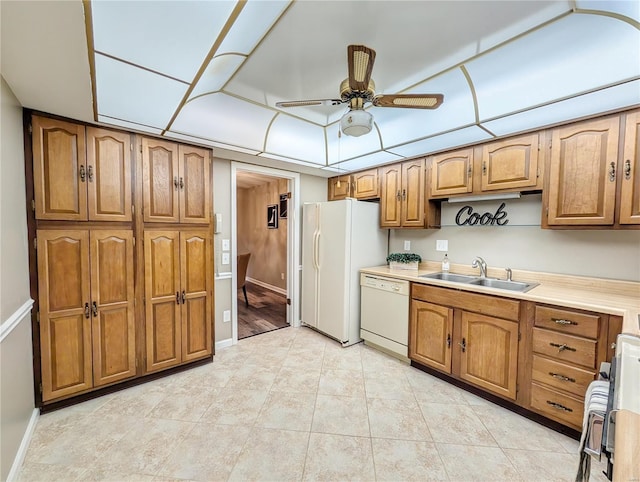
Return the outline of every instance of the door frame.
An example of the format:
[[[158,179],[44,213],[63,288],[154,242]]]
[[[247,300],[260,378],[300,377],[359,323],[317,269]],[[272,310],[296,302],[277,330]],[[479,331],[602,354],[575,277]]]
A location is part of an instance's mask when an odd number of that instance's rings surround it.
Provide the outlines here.
[[[286,179],[289,183],[289,190],[292,194],[288,207],[287,228],[287,281],[286,285],[287,297],[291,300],[291,304],[287,305],[286,318],[288,323],[293,327],[300,327],[300,273],[301,269],[300,250],[300,224],[299,220],[301,207],[300,196],[300,174],[294,172],[231,161],[231,241],[232,301],[231,305],[232,311],[232,344],[238,344],[238,309],[236,291],[234,287],[237,286],[237,265],[234,261],[237,257],[237,182],[236,177],[238,172],[251,172]]]

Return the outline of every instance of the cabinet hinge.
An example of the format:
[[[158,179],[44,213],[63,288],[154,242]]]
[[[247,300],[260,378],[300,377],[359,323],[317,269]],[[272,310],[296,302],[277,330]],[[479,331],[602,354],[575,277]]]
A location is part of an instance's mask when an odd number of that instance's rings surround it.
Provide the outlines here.
[[[40,312],[38,312],[40,311],[36,312],[36,319],[37,323],[40,323]]]
[[[31,202],[31,206],[33,211],[37,210],[36,209],[35,199],[32,199]]]
[[[286,299],[286,304],[289,305],[291,305],[291,299],[289,298]]]
[[[536,177],[539,178],[540,176],[540,168],[537,168]]]
[[[32,134],[33,130],[32,128],[32,124],[29,124],[28,128],[29,134]]]
[[[132,215],[135,215],[135,205],[132,205],[131,208]]]
[[[39,385],[39,391],[42,395],[43,389],[42,382],[40,382]]]
[[[519,391],[519,384],[516,384],[516,393],[520,392]]]
[[[38,238],[34,237],[33,244],[34,249],[37,250],[37,239]]]
[[[521,334],[522,333],[518,332],[518,341],[521,341]]]
[[[136,357],[135,362],[135,367],[137,370],[138,366],[138,360]]]
[[[292,194],[291,192],[287,192],[287,198],[290,199],[292,198]]]
[[[133,239],[133,245],[135,248],[136,242],[136,237],[131,238]]]
[[[133,149],[133,143],[131,143],[130,146],[130,151],[133,151],[134,147]]]
[[[140,151],[141,155],[143,151],[142,148],[142,144],[140,144]]]

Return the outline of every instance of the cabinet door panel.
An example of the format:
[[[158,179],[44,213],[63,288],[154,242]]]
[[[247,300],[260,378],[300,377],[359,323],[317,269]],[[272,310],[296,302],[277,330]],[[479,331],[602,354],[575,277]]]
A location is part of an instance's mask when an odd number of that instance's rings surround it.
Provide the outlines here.
[[[145,254],[145,285],[146,361],[147,371],[153,371],[169,367],[178,364],[181,360],[180,352],[181,342],[180,317],[180,303],[179,236],[177,231],[149,231],[145,232],[144,250]]]
[[[611,172],[617,168],[619,129],[619,117],[592,121],[555,129],[552,136],[552,148],[550,164],[548,200],[548,225],[612,225],[614,221],[614,214],[617,173],[612,177]]]
[[[402,163],[402,198],[401,225],[404,227],[424,227],[424,216],[425,200],[424,196],[425,182],[424,160],[419,160],[415,161]]]
[[[521,137],[484,145],[482,159],[482,190],[486,191],[515,188],[534,187],[537,183],[538,158],[539,148],[538,134]]]
[[[124,379],[135,375],[134,278],[133,249],[133,232],[125,230],[120,231],[94,230],[91,233],[91,280],[92,302],[96,305],[92,312],[93,364],[94,385],[98,386]]]
[[[182,319],[182,360],[187,361],[212,354],[211,278],[210,274],[211,256],[210,240],[207,231],[198,232],[181,232],[181,245],[180,249],[181,265],[181,283],[183,291],[183,302],[181,311]]]
[[[462,342],[465,346],[461,351],[460,378],[490,391],[511,399],[516,400],[517,363],[518,345],[518,323],[468,312],[462,312]]]
[[[180,167],[180,221],[183,223],[210,223],[211,200],[210,183],[210,164],[209,151],[205,149],[189,146],[179,145]]]
[[[370,199],[379,197],[379,184],[378,169],[370,169],[370,170],[359,172],[352,175],[353,183],[353,196],[357,199]]]
[[[640,224],[640,112],[636,112],[626,115],[626,122],[624,148],[623,163],[620,174],[622,176],[621,185],[620,213],[619,218],[620,224]]]
[[[88,127],[87,132],[87,178],[89,219],[100,221],[131,221],[131,143],[130,134],[103,129]]]
[[[453,335],[453,309],[413,299],[411,303],[411,317],[409,351],[409,357],[416,361],[451,374],[451,342]]]
[[[350,195],[351,191],[351,176],[347,175],[334,177],[329,179],[328,184],[328,200],[331,201],[345,199]]]
[[[432,158],[431,171],[431,185],[430,196],[433,197],[468,193],[472,192],[473,186],[472,179],[473,149],[465,149],[467,150],[457,151],[435,156]]]
[[[91,321],[88,316],[90,296],[89,287],[89,235],[87,230],[38,230],[37,235],[38,280],[39,288],[41,360],[42,370],[43,401],[46,401],[86,390],[92,387]]]
[[[401,164],[396,164],[389,166],[385,166],[381,168],[381,195],[380,208],[381,216],[380,227],[399,227],[401,224]]]
[[[34,116],[32,120],[33,139],[34,186],[37,219],[64,220],[87,220],[87,194],[86,173],[85,130],[84,126],[56,120]]]
[[[178,150],[177,144],[148,138],[142,138],[143,176],[144,222],[179,222],[179,173]]]

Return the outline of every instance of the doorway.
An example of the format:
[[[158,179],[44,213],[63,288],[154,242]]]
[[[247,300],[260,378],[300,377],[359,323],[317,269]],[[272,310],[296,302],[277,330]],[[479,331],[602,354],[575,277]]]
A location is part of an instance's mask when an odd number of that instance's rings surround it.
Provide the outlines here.
[[[233,162],[231,175],[232,245],[232,293],[236,293],[232,300],[232,344],[244,338],[287,326],[299,324],[298,308],[299,278],[299,228],[297,218],[299,207],[299,174],[291,172]]]

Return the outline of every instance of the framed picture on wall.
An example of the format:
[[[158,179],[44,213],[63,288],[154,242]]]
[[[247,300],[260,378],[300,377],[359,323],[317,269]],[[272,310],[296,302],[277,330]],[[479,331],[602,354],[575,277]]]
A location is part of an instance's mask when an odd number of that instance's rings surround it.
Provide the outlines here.
[[[272,205],[267,205],[267,227],[270,229],[278,229],[278,204]]]
[[[288,196],[288,194],[284,193],[286,194],[280,194],[279,197],[280,201],[279,202],[279,217],[282,218],[287,218]]]

